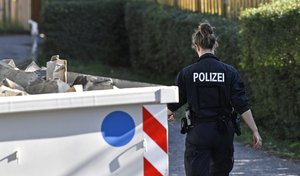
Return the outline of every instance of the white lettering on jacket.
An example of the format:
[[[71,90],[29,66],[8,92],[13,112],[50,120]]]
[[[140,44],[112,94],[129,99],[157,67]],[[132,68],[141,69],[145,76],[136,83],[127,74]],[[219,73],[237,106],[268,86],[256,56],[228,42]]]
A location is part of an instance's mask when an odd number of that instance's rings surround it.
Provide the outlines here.
[[[196,81],[205,82],[225,82],[225,75],[224,73],[210,72],[202,72],[198,73],[193,73],[193,82],[198,82]]]

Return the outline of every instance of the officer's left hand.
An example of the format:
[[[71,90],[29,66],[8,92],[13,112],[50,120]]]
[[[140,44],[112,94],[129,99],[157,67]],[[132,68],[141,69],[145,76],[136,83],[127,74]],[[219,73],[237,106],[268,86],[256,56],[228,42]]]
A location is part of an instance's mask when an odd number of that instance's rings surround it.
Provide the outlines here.
[[[262,139],[258,131],[254,131],[256,132],[253,132],[253,148],[258,149],[260,149],[262,146]]]
[[[172,115],[168,115],[168,121],[170,122],[175,120],[173,113]]]

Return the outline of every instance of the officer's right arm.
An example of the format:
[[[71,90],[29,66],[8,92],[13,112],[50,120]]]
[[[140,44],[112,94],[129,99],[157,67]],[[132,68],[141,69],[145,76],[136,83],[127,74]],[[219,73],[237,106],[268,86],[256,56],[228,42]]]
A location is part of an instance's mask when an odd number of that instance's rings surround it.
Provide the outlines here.
[[[248,100],[248,99],[245,92],[245,87],[243,82],[237,72],[234,73],[236,74],[233,74],[231,85],[231,102],[236,111],[239,112],[244,120],[248,126],[252,131],[253,140],[253,147],[256,148],[260,148],[262,145],[262,140],[255,122],[251,111],[249,107]]]
[[[249,110],[249,105],[248,101],[249,101],[247,96],[246,95],[245,88],[244,84],[239,75],[237,71],[233,68],[231,83],[230,86],[230,91],[231,103],[235,110],[240,114],[242,114],[248,110]]]

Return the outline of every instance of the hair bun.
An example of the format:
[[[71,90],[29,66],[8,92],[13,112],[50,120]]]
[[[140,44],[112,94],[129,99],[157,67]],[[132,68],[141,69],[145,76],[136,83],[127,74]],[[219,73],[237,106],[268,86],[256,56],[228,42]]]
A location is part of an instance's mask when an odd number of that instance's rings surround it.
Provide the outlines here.
[[[193,45],[193,49],[195,45],[200,46],[205,49],[211,49],[215,50],[218,45],[217,39],[214,33],[214,28],[207,22],[203,22],[205,23],[200,23],[198,27],[195,31],[195,32],[192,36],[192,41]]]
[[[209,34],[213,34],[213,29],[210,24],[206,23],[201,23],[199,26],[199,30],[203,36],[203,37],[208,35]]]

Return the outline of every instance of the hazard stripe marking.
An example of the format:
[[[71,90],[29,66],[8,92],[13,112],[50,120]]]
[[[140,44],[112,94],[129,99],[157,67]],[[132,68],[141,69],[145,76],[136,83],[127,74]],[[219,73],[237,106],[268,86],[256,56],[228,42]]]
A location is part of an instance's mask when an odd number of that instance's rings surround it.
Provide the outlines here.
[[[143,129],[146,134],[154,141],[160,146],[165,153],[167,153],[167,131],[165,127],[156,119],[153,116],[144,106],[143,108]]]
[[[144,134],[144,138],[146,141],[147,149],[144,154],[144,156],[158,171],[164,175],[167,175],[168,171],[168,166],[169,162],[168,158],[168,154],[163,151],[145,132]]]
[[[162,174],[145,158],[144,158],[144,176],[162,176]]]
[[[168,126],[167,117],[167,107],[165,106],[162,107],[162,105],[147,105],[145,106],[144,106],[150,114],[152,114],[153,117],[155,117],[155,119],[159,121],[165,128]]]

